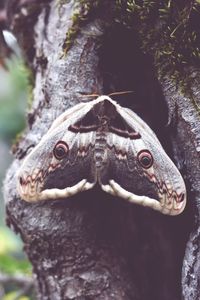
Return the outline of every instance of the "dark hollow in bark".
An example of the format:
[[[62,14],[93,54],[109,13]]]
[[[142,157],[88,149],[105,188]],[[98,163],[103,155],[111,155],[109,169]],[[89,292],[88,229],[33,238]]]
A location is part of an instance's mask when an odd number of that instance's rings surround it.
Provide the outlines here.
[[[5,184],[5,196],[7,208],[7,223],[23,238],[24,248],[32,264],[38,299],[44,300],[51,299],[131,299],[178,300],[183,293],[184,299],[198,299],[198,280],[199,266],[197,252],[199,256],[198,222],[194,222],[194,215],[198,216],[195,201],[199,196],[199,152],[197,151],[199,132],[198,116],[191,101],[181,96],[167,79],[160,83],[156,77],[150,57],[144,56],[139,49],[136,35],[119,25],[114,28],[103,22],[103,14],[82,24],[72,46],[65,56],[62,55],[62,47],[74,13],[72,0],[59,6],[56,1],[27,1],[10,1],[8,8],[9,26],[17,37],[29,64],[34,74],[35,82],[32,108],[28,115],[28,128],[16,149],[15,160],[8,172]],[[117,96],[116,100],[124,106],[128,106],[138,113],[156,132],[168,153],[174,159],[185,175],[189,190],[187,208],[182,215],[175,217],[168,217],[147,209],[138,207],[106,194],[96,188],[66,200],[58,200],[29,204],[19,199],[16,190],[16,174],[22,159],[30,148],[36,145],[56,117],[68,108],[83,100],[82,94],[108,94],[112,91],[132,90],[133,94]],[[168,117],[167,104],[172,117],[177,112],[176,123],[172,127],[167,128]],[[183,265],[185,249],[188,238],[185,260]],[[183,267],[182,289],[181,284],[182,263]],[[193,231],[189,239],[189,233]],[[199,96],[196,92],[197,101]]]

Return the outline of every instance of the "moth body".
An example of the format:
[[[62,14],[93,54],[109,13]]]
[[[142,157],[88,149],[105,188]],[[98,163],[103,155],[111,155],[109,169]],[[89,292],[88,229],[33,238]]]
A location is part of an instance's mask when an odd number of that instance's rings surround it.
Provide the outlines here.
[[[49,130],[39,143],[24,160],[18,174],[17,186],[21,198],[29,202],[36,202],[42,200],[64,198],[92,188],[97,184],[106,192],[125,199],[130,202],[149,207],[168,215],[177,215],[183,211],[186,201],[186,191],[184,182],[179,171],[165,152],[155,134],[145,122],[130,109],[124,108],[107,96],[100,96],[96,100],[86,103],[81,103],[68,110],[56,119]]]

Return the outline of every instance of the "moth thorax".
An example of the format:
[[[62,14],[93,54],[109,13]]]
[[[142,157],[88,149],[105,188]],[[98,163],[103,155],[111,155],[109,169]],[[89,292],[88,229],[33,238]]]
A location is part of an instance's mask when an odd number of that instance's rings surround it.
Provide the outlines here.
[[[107,152],[106,149],[106,133],[102,131],[98,131],[96,132],[95,149],[95,157],[96,167],[100,167],[99,168],[105,163],[106,159]]]

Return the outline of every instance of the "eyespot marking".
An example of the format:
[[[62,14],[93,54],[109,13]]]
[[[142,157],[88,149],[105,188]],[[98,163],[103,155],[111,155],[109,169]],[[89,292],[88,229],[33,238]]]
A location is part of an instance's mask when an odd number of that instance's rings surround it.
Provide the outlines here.
[[[53,150],[53,153],[56,159],[61,160],[66,157],[69,151],[69,148],[66,142],[62,141],[59,141],[55,146]]]
[[[153,157],[151,153],[149,152],[151,151],[149,151],[145,149],[146,150],[141,150],[137,155],[138,162],[139,162],[141,166],[145,169],[149,169],[153,164]]]

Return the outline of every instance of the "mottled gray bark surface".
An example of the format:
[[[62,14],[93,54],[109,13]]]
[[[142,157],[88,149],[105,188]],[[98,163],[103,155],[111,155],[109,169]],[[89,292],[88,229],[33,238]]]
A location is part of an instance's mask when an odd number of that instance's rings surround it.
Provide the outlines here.
[[[104,11],[83,24],[70,49],[64,57],[62,46],[72,23],[71,18],[74,13],[73,1],[68,1],[60,6],[57,1],[17,1],[9,1],[8,9],[9,27],[17,37],[27,60],[34,73],[34,86],[32,107],[28,114],[28,128],[22,139],[16,148],[15,159],[8,172],[5,184],[5,195],[8,225],[21,235],[24,242],[26,252],[32,264],[38,299],[44,300],[87,299],[132,299],[173,300],[184,299],[198,299],[199,288],[198,283],[199,266],[198,257],[199,253],[198,222],[199,176],[199,117],[191,101],[178,94],[171,83],[167,81],[160,83],[156,80],[150,60],[140,53],[133,38],[131,43],[129,32],[120,27],[114,28],[103,22]],[[30,204],[20,200],[16,190],[16,173],[22,160],[31,147],[36,145],[56,117],[69,107],[88,99],[81,95],[95,93],[99,94],[132,89],[134,94],[120,96],[117,100],[122,105],[131,107],[151,125],[161,139],[165,148],[185,176],[188,187],[188,206],[181,216],[173,217],[165,216],[145,208],[141,208],[105,194],[97,188],[68,199]],[[166,102],[170,108],[172,125],[166,126],[168,119]],[[196,92],[197,100],[199,96]]]
[[[182,290],[184,299],[192,299],[196,300],[200,298],[200,218],[200,160],[200,114],[197,109],[197,105],[200,105],[200,95],[198,87],[199,75],[197,71],[193,71],[192,75],[194,79],[193,88],[195,103],[190,99],[178,93],[172,85],[167,80],[163,85],[163,91],[166,99],[172,111],[177,111],[176,116],[177,123],[176,124],[176,131],[173,131],[172,137],[175,153],[176,161],[178,157],[182,157],[182,163],[184,170],[185,177],[188,183],[189,199],[188,207],[190,205],[192,209],[190,223],[192,222],[191,232],[186,247],[185,257],[184,259],[182,271]]]

